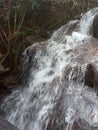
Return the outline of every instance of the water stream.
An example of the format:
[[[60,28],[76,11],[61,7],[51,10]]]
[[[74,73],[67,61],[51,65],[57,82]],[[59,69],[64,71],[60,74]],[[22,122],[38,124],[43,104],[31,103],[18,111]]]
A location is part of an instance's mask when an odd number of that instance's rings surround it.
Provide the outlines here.
[[[20,74],[23,79],[23,85],[22,85],[4,100],[0,107],[3,112],[6,119],[16,126],[21,130],[72,130],[75,122],[77,123],[82,130],[91,130],[98,126],[98,98],[96,94],[93,89],[85,85],[85,75],[88,63],[89,62],[85,62],[86,56],[82,56],[83,52],[87,53],[89,45],[92,49],[93,43],[91,42],[92,38],[92,25],[94,16],[98,12],[98,8],[94,8],[96,9],[91,10],[83,15],[80,20],[71,21],[66,25],[63,26],[54,32],[51,38],[45,42],[36,43],[31,46],[27,48],[23,54],[21,69],[21,74]]]

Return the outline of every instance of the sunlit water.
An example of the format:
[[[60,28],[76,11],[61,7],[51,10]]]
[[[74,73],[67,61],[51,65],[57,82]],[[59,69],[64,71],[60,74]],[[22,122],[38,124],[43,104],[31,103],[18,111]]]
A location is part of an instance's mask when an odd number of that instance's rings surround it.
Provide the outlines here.
[[[26,75],[27,71],[25,66],[29,66],[28,73],[28,77],[26,81],[24,79],[24,85],[19,88],[18,90],[14,90],[13,93],[4,100],[1,106],[2,111],[4,111],[6,117],[9,121],[15,125],[21,130],[49,130],[49,123],[55,119],[56,125],[57,130],[71,130],[75,121],[85,130],[89,130],[94,127],[98,126],[98,99],[95,93],[92,89],[85,85],[85,72],[87,67],[87,63],[82,63],[77,60],[79,53],[77,55],[76,52],[77,48],[81,52],[84,48],[81,47],[86,45],[84,44],[88,44],[92,36],[92,26],[93,18],[98,10],[97,8],[88,12],[82,16],[81,20],[70,21],[68,24],[63,26],[59,29],[55,31],[50,39],[45,42],[40,43],[36,43],[25,50],[23,59],[22,70],[24,71],[23,74]],[[85,122],[85,127],[81,125],[80,120]],[[57,116],[57,107],[59,112],[62,116]],[[61,126],[62,122],[65,124],[63,129]],[[34,49],[37,51],[33,54]]]

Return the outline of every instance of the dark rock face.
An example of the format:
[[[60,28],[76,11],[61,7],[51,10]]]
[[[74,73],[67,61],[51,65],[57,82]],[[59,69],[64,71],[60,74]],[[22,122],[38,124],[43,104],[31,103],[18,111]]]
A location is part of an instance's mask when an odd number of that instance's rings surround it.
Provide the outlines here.
[[[96,38],[98,38],[98,14],[97,14],[94,19],[93,24],[93,36]]]
[[[0,130],[20,130],[18,129],[7,121],[1,117],[0,118]]]
[[[88,64],[87,67],[87,68],[85,76],[85,84],[88,86],[93,88],[98,95],[98,73],[97,66],[98,68],[98,63],[95,62],[95,63]]]
[[[85,77],[85,85],[86,85],[93,88],[94,84],[94,68],[92,64],[88,64],[87,67]]]

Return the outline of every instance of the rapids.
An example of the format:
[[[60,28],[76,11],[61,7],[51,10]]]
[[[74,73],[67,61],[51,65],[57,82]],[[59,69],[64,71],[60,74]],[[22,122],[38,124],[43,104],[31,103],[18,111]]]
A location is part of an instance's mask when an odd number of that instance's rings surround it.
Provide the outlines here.
[[[50,39],[44,42],[36,43],[31,46],[27,48],[23,54],[22,63],[20,68],[21,70],[20,76],[22,80],[22,84],[18,89],[13,91],[12,94],[5,98],[0,106],[1,111],[3,116],[9,121],[16,126],[21,130],[79,130],[90,130],[98,128],[98,98],[96,94],[93,89],[86,85],[85,84],[85,75],[87,67],[89,63],[98,60],[98,53],[96,56],[92,56],[93,52],[92,48],[98,48],[97,43],[98,43],[97,39],[94,39],[92,35],[92,27],[93,19],[98,11],[98,7],[89,11],[82,16],[80,20],[71,21],[54,32]],[[79,128],[74,128],[74,124],[78,124]]]

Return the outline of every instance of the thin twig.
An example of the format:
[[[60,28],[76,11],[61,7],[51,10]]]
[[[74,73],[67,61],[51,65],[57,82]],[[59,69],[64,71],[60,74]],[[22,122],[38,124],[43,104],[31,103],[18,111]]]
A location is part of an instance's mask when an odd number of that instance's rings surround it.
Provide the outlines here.
[[[4,57],[0,62],[1,65],[5,60],[9,53],[9,52],[8,50]]]
[[[1,26],[0,28],[2,33],[4,37],[7,42],[8,44],[9,42],[7,35],[3,29],[2,28]]]
[[[17,31],[18,32],[19,32],[22,25],[24,21],[25,15],[27,10],[27,6],[29,5],[26,5],[24,12],[19,25]]]
[[[1,34],[0,32],[0,37],[2,41],[6,48],[8,47],[6,43]]]

